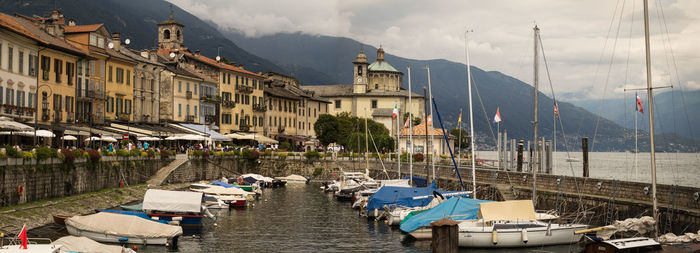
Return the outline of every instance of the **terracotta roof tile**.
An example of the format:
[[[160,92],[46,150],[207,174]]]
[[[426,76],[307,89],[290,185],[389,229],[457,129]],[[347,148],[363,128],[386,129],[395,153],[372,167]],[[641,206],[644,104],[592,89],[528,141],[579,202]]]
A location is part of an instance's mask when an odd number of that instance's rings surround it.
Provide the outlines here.
[[[425,136],[426,134],[426,124],[424,119],[420,124],[412,127],[413,132],[413,136]],[[442,136],[443,134],[443,129],[439,128],[433,128],[429,126],[428,125],[428,129],[427,134],[429,135],[432,130],[433,135],[436,136]],[[401,136],[408,136],[410,132],[410,130],[407,126],[406,128],[402,128],[400,132]],[[448,131],[448,137],[452,138],[454,136],[451,136]]]
[[[195,56],[190,52],[186,50],[177,50],[177,51],[182,53],[186,55],[187,57],[218,68],[223,69],[229,70],[235,72],[251,75],[258,77],[262,77],[261,75],[236,67],[232,65],[223,63],[207,57],[201,55]],[[175,52],[176,49],[158,49],[158,53],[162,55],[167,55],[171,52]]]
[[[104,24],[93,24],[89,25],[83,25],[69,26],[65,25],[61,26],[64,28],[65,33],[78,33],[91,32],[95,31],[100,28]]]
[[[73,54],[83,56],[87,55],[84,51],[72,45],[63,39],[55,37],[41,30],[36,24],[29,20],[28,19],[14,17],[0,12],[0,26],[34,40],[49,47],[59,50],[67,51]]]

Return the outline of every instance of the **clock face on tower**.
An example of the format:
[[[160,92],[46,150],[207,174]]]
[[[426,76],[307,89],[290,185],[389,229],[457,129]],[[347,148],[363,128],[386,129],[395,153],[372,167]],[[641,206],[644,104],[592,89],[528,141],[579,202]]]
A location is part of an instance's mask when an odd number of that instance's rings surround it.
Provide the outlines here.
[[[362,77],[358,77],[357,80],[358,83],[361,83],[362,81]]]

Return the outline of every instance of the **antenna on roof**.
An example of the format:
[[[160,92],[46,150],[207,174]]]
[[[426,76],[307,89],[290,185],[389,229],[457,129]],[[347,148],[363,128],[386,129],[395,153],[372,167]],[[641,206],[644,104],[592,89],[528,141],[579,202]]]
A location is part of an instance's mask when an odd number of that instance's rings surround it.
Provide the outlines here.
[[[173,19],[173,6],[174,5],[170,4],[170,10],[169,19]]]

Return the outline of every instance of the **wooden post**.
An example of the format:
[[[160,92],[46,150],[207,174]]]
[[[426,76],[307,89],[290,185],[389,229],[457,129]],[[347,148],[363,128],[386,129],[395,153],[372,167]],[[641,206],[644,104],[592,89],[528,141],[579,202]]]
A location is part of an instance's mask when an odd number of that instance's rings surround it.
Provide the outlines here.
[[[586,137],[582,138],[582,142],[583,160],[583,177],[589,177],[589,168],[588,149],[588,139],[589,138]]]
[[[552,173],[552,141],[546,141],[545,148],[545,157],[546,155],[545,162],[546,162],[545,173],[550,174]]]
[[[454,253],[458,252],[458,226],[459,222],[443,218],[437,221],[430,223],[432,230],[432,252],[447,253]]]
[[[522,172],[523,155],[524,141],[525,140],[520,139],[518,143],[517,156],[517,170],[518,172]]]

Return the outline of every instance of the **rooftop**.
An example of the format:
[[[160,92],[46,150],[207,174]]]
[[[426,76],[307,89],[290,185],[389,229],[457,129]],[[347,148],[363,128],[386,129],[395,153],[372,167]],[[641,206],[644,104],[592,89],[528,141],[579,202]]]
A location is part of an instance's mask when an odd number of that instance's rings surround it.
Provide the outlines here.
[[[0,26],[23,36],[34,40],[51,48],[82,56],[87,55],[84,51],[70,44],[63,39],[55,37],[41,30],[36,24],[29,20],[22,18],[14,17],[0,12]]]
[[[409,93],[407,90],[402,89],[397,91],[375,90],[371,90],[366,93],[353,93],[353,84],[338,84],[334,85],[310,85],[302,86],[303,89],[313,91],[317,96],[324,97],[349,97],[353,96],[366,97],[408,97]],[[423,96],[416,93],[412,93],[412,98],[423,98]]]
[[[432,132],[433,135],[442,138],[443,134],[443,129],[441,128],[435,128],[428,126],[427,127],[427,132],[426,129],[426,124],[424,119],[420,124],[412,127],[413,132],[413,136],[424,136],[428,135]],[[408,127],[403,128],[403,126],[400,132],[401,136],[408,136],[410,132],[410,128]],[[452,138],[455,136],[450,135],[447,131],[448,137]]]
[[[381,60],[383,61],[376,61],[369,65],[368,69],[371,71],[378,71],[397,72],[401,72],[395,69],[395,68],[385,61]]]
[[[104,24],[93,24],[89,25],[78,25],[74,26],[62,25],[64,29],[65,33],[78,33],[93,32],[99,29]]]

